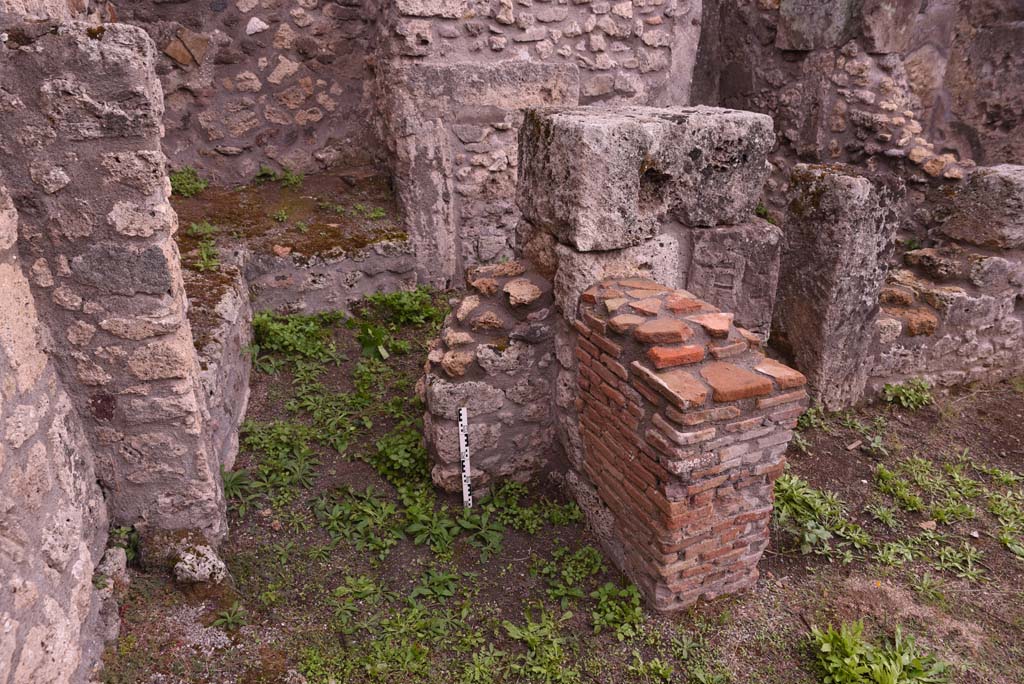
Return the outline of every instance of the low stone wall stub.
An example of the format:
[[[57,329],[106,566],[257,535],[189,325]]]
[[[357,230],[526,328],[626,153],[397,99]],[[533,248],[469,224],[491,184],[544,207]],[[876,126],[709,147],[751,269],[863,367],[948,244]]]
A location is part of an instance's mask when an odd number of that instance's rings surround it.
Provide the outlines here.
[[[459,407],[468,408],[473,485],[479,489],[504,478],[525,481],[551,463],[552,450],[557,448],[551,402],[556,365],[553,352],[554,320],[551,284],[518,260],[471,269],[467,276],[474,293],[459,300],[443,327],[441,335],[428,357],[424,390],[426,402],[425,438],[434,463],[432,474],[435,484],[448,491],[461,489],[457,420]]]
[[[757,564],[767,544],[774,481],[783,470],[785,451],[798,417],[807,407],[804,375],[759,353],[760,338],[732,324],[733,317],[683,291],[671,289],[647,279],[606,280],[584,292],[576,322],[579,396],[576,401],[583,445],[583,472],[614,521],[615,546],[609,555],[622,558],[622,567],[657,610],[670,611],[686,608],[700,598],[708,599],[750,587],[757,580]],[[607,521],[607,513],[591,506],[587,517]]]

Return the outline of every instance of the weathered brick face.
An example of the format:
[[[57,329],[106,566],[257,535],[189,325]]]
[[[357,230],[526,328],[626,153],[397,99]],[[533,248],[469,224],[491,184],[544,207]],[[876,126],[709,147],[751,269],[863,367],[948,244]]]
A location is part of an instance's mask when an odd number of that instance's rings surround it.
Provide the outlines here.
[[[583,470],[614,517],[617,536],[625,549],[623,568],[659,610],[679,610],[697,601],[748,588],[756,581],[758,563],[767,543],[774,482],[784,467],[784,453],[799,415],[808,404],[802,374],[762,355],[757,337],[732,324],[732,314],[724,313],[684,291],[674,291],[646,280],[606,280],[583,293],[577,322],[578,397],[576,403],[584,449]]]

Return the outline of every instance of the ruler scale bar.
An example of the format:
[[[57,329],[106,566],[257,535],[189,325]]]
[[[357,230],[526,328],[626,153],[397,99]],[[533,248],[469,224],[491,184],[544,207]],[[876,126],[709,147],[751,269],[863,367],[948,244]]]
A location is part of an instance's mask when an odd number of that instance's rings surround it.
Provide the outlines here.
[[[472,498],[470,455],[469,445],[468,424],[468,411],[466,407],[460,407],[459,412],[458,428],[459,434],[459,440],[463,502],[465,508],[472,508],[473,503]]]

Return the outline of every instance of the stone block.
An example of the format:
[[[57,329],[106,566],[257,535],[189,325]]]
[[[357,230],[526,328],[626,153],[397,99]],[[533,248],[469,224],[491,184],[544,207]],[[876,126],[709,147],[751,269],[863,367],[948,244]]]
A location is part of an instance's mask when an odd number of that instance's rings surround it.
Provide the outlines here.
[[[894,244],[900,188],[881,185],[844,167],[797,166],[792,178],[792,190],[773,329],[792,353],[796,367],[806,375],[813,395],[831,411],[847,407],[861,399],[869,371],[868,350],[871,329],[878,312],[878,300]]]
[[[922,0],[865,0],[861,10],[862,22],[861,33],[869,52],[878,54],[903,53],[909,46],[913,21],[921,8]]]
[[[779,228],[763,220],[753,218],[744,224],[692,231],[692,250],[686,288],[696,296],[722,309],[735,314],[736,322],[747,329],[765,335],[769,332],[775,302],[782,248],[782,233]]]
[[[942,233],[953,239],[971,244],[994,249],[1024,249],[1024,166],[1004,164],[997,166],[981,168],[971,174],[966,183],[955,199],[956,212],[941,226]]]
[[[855,36],[861,0],[781,0],[779,4],[779,20],[775,46],[782,50],[792,50],[807,51],[817,49],[839,47]]]
[[[669,287],[682,287],[682,271],[678,240],[672,236],[664,234],[642,244],[617,251],[603,252],[581,252],[561,244],[555,246],[558,265],[554,280],[554,293],[556,305],[568,321],[574,320],[580,295],[596,282],[606,278],[617,277],[623,278],[634,277],[648,278]]]
[[[529,111],[520,134],[520,171],[517,202],[527,220],[580,251],[612,250],[638,245],[655,234],[664,217],[671,215],[687,225],[701,226],[738,223],[750,217],[767,176],[766,155],[775,143],[771,119],[765,115],[708,107],[679,108],[621,107]]]
[[[451,19],[463,18],[468,9],[468,0],[398,0],[396,4],[399,13],[404,16],[425,17],[439,17]]]

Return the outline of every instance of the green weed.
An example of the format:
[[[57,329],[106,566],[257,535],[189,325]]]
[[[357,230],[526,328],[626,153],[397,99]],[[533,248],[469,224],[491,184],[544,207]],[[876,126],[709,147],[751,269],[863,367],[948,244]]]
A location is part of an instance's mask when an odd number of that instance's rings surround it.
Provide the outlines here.
[[[927,654],[920,654],[912,637],[903,635],[901,629],[897,628],[894,638],[882,646],[878,646],[866,640],[863,635],[863,622],[843,623],[838,630],[831,626],[824,630],[817,627],[812,627],[811,640],[819,667],[823,675],[822,684],[937,684],[948,680],[948,666]]]
[[[915,378],[900,384],[886,384],[883,388],[883,397],[890,404],[895,404],[909,410],[917,410],[933,403],[933,397],[931,393],[931,385],[923,379]]]
[[[208,182],[200,177],[196,169],[190,166],[187,166],[170,173],[169,175],[172,191],[174,194],[185,197],[191,197],[200,193],[208,187]]]
[[[619,641],[633,638],[638,635],[638,631],[643,619],[640,594],[634,584],[621,588],[611,583],[607,583],[590,594],[598,603],[591,613],[594,625],[595,634],[607,629],[614,632]]]

